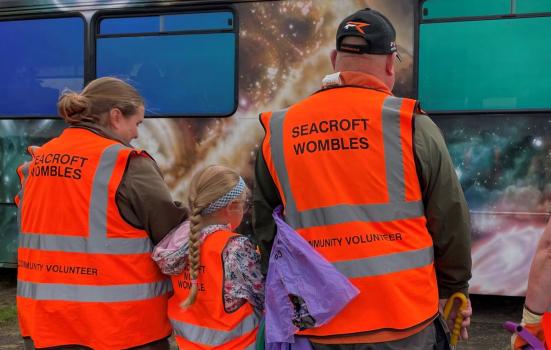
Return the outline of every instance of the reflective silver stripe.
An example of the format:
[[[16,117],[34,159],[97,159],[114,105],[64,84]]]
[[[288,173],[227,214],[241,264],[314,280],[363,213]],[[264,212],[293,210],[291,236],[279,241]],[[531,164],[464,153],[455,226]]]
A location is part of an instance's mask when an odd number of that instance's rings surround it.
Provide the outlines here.
[[[24,163],[22,168],[23,178],[22,184],[19,193],[18,192],[19,204],[17,210],[17,223],[20,233],[22,230],[22,221],[21,219],[23,203],[24,191],[25,186],[28,179],[29,170],[30,166],[30,162],[25,162],[27,163]]]
[[[433,246],[422,249],[390,254],[381,256],[345,261],[333,262],[333,264],[341,273],[349,278],[365,277],[382,275],[426,266],[433,262]]]
[[[285,220],[292,226],[296,228],[301,228],[343,223],[360,221],[367,222],[383,222],[422,216],[424,210],[422,202],[417,201],[415,202],[400,202],[392,204],[392,211],[389,211],[389,204],[365,205],[339,205],[314,209],[301,212],[288,213]]]
[[[120,144],[115,144],[105,149],[100,159],[94,176],[90,201],[89,212],[89,238],[94,241],[98,240],[97,244],[101,244],[106,237],[107,227],[108,185],[115,167],[119,151],[125,147]]]
[[[405,198],[405,187],[403,162],[402,153],[402,147],[401,143],[395,141],[401,139],[400,130],[400,108],[402,104],[402,99],[392,96],[388,96],[384,102],[382,110],[382,121],[383,129],[385,162],[387,185],[390,203],[404,202]]]
[[[124,285],[111,285],[107,286],[87,285],[78,285],[47,283],[38,283],[23,281],[19,280],[17,286],[17,295],[21,297],[31,298],[35,300],[52,300],[67,301],[90,302],[120,302],[144,300],[163,295],[171,291],[172,287],[169,279],[151,283]]]
[[[58,251],[84,253],[117,254],[130,254],[149,253],[152,249],[152,243],[148,237],[130,238],[107,238],[107,220],[108,190],[109,182],[112,176],[120,150],[126,147],[120,144],[115,144],[106,148],[101,156],[93,179],[89,210],[89,237],[72,236],[42,233],[21,232],[19,239],[20,247],[50,251]]]
[[[259,325],[259,318],[253,313],[241,321],[236,327],[229,331],[215,330],[210,328],[194,325],[171,319],[172,326],[176,335],[184,338],[193,343],[203,344],[209,346],[219,346],[229,342],[236,338],[251,332]]]
[[[295,200],[291,191],[289,177],[285,165],[283,143],[283,128],[284,120],[288,109],[285,110],[277,111],[273,112],[270,121],[270,125],[271,135],[270,142],[272,159],[281,185],[284,193],[286,205],[285,204],[286,212],[297,213]]]
[[[147,253],[151,252],[151,242],[148,237],[142,238],[120,238],[98,239],[92,240],[84,237],[49,234],[37,234],[25,232],[19,235],[19,247],[23,248],[36,249],[47,251],[59,251],[77,253],[117,254],[126,254]]]
[[[285,210],[287,222],[296,229],[358,221],[371,222],[381,222],[420,217],[424,212],[424,207],[422,201],[405,202],[405,185],[402,147],[398,140],[400,140],[400,110],[403,100],[389,95],[384,102],[382,110],[383,125],[386,174],[389,197],[389,202],[384,204],[349,205],[345,204],[307,210],[299,212],[296,207],[296,203],[290,185],[289,177],[285,164],[285,155],[283,141],[283,127],[287,110],[273,112],[270,121],[271,137],[269,141],[272,153],[272,158],[286,202]]]

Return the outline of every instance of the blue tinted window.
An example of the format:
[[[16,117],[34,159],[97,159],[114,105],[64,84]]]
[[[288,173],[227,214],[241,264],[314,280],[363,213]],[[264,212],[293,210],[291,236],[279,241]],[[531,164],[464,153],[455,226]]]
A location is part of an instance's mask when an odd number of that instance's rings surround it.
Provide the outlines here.
[[[128,34],[135,33],[160,32],[160,20],[159,16],[150,16],[148,17],[118,18],[108,19],[103,19],[100,23],[100,34],[104,35],[113,34]]]
[[[76,90],[81,90],[83,86],[84,42],[84,22],[80,17],[73,18],[62,18],[7,21],[0,21],[0,78],[0,116],[18,117],[29,116],[56,116],[56,105],[59,94],[65,88]]]
[[[100,23],[100,35],[116,34],[147,33],[182,31],[211,30],[231,30],[233,27],[233,14],[230,12],[212,12],[208,13],[191,13],[171,15],[148,16],[124,18],[111,18],[103,19]]]
[[[236,34],[232,29],[205,33],[196,32],[167,35],[134,35],[99,37],[96,44],[96,72],[98,77],[107,76],[116,76],[127,81],[136,87],[144,97],[146,102],[146,116],[223,116],[232,114],[235,109],[236,94],[235,77]],[[199,15],[207,17],[212,15],[218,18],[221,13],[206,13]],[[165,16],[169,25],[171,16]],[[230,13],[222,13],[227,17]]]

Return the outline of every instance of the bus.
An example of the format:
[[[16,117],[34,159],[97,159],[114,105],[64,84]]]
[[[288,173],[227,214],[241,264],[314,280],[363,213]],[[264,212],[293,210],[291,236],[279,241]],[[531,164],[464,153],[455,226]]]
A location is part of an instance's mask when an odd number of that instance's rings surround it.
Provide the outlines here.
[[[252,187],[254,159],[264,133],[258,119],[259,112],[284,108],[318,90],[323,76],[332,72],[329,56],[335,45],[335,32],[339,22],[350,13],[369,6],[386,14],[397,28],[397,44],[400,58],[394,95],[419,99],[422,107],[442,129],[471,210],[473,249],[472,294],[524,295],[531,258],[547,220],[550,200],[551,99],[545,98],[551,86],[551,75],[546,63],[551,61],[551,50],[545,46],[545,34],[551,30],[551,2],[544,0],[424,0],[223,0],[3,0],[0,7],[0,267],[17,267],[17,212],[13,199],[19,188],[15,167],[29,159],[25,151],[28,145],[40,145],[59,134],[66,125],[56,114],[56,99],[66,89],[80,91],[89,81],[102,76],[116,76],[134,85],[146,99],[146,120],[134,145],[153,154],[175,199],[182,201],[192,173],[207,164],[220,163],[237,169]],[[239,229],[244,234],[251,234],[250,214]]]

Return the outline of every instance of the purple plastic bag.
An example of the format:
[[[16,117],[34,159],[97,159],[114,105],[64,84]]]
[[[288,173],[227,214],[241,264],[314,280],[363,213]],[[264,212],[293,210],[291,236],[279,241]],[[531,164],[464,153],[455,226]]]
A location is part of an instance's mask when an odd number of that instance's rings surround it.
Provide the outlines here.
[[[358,289],[330,263],[316,251],[313,247],[282,219],[282,207],[278,206],[272,214],[277,227],[277,233],[272,247],[266,283],[266,339],[267,349],[308,349],[299,336],[296,345],[294,335],[299,329],[292,324],[294,308],[289,298],[289,294],[301,297],[304,301],[310,314],[315,320],[316,327],[326,324],[335,316],[353,299],[359,294]],[[284,344],[269,344],[271,343],[289,343],[294,345],[288,347]]]
[[[307,338],[302,336],[298,336],[294,338],[294,343],[267,343],[265,349],[266,350],[312,350],[312,346]]]

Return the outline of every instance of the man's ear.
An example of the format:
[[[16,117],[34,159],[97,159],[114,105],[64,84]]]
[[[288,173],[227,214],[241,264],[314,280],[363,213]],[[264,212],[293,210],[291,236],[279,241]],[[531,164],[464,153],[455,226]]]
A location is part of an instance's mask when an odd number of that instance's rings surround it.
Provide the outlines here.
[[[387,75],[392,76],[395,74],[394,63],[395,65],[396,56],[397,54],[395,53],[391,53],[393,54],[387,55],[386,62],[386,71]]]
[[[121,121],[124,117],[122,113],[119,108],[112,108],[109,113],[109,118],[110,124],[113,128],[114,130],[118,130],[118,126],[119,126]]]
[[[333,49],[331,52],[330,56],[331,62],[333,69],[334,71],[336,66],[337,50],[335,49]]]

